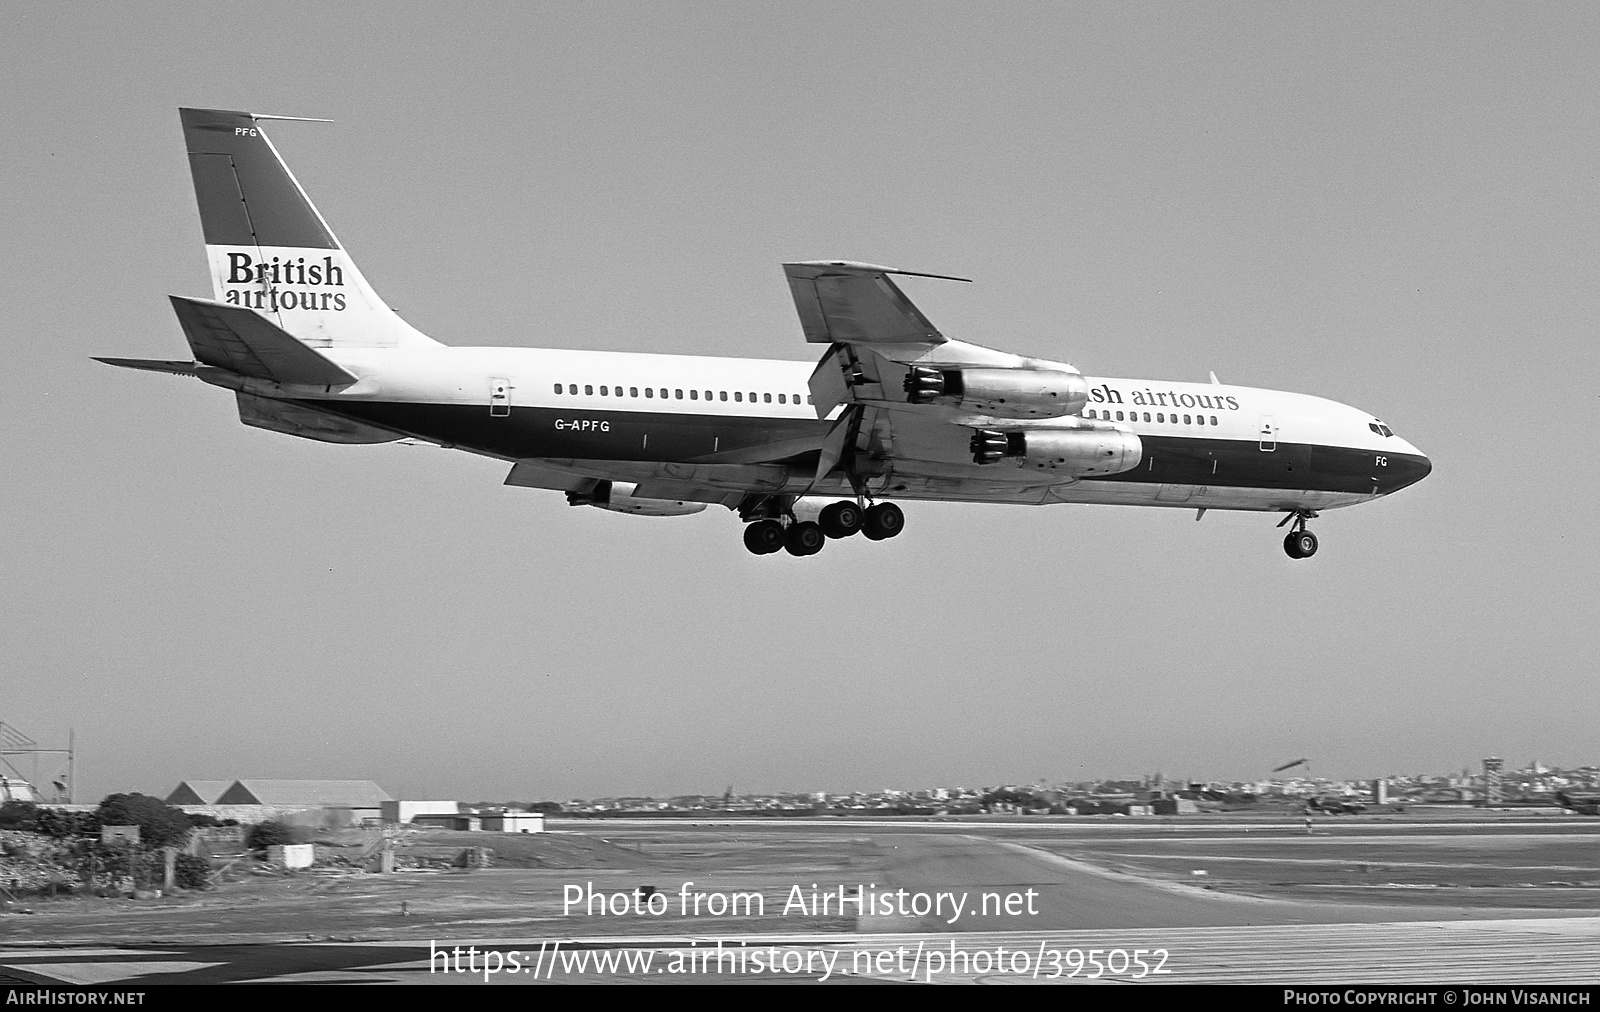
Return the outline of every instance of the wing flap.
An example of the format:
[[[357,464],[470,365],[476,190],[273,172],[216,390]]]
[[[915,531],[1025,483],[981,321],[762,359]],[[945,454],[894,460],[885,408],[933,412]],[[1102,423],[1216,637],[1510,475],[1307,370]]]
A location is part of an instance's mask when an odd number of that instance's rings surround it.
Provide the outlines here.
[[[834,423],[823,442],[813,480],[819,484],[843,461],[847,449],[853,447],[863,409],[859,407],[850,407]]]
[[[635,497],[641,498],[702,503],[735,507],[747,494],[741,490],[730,490],[698,485],[691,481],[679,481],[663,479],[653,479],[645,482],[638,483],[633,493]]]
[[[845,370],[849,363],[849,349],[843,345],[836,345],[821,359],[808,380],[808,386],[818,418],[825,418],[837,405],[849,402],[851,397],[850,387],[845,378]]]
[[[519,461],[513,465],[504,482],[505,485],[556,490],[571,493],[592,492],[599,479],[548,466],[536,461]]]

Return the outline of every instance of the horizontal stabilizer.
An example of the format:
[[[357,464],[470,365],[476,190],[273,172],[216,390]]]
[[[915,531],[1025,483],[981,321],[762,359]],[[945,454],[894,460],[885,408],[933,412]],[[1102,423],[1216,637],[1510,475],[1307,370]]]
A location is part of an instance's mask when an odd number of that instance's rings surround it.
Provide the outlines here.
[[[196,363],[189,361],[156,360],[101,357],[91,357],[96,361],[119,367],[145,371],[149,371],[191,376],[195,375]]]
[[[214,301],[169,295],[191,348],[199,362],[244,376],[287,384],[315,386],[344,386],[357,382],[355,377],[253,310]]]

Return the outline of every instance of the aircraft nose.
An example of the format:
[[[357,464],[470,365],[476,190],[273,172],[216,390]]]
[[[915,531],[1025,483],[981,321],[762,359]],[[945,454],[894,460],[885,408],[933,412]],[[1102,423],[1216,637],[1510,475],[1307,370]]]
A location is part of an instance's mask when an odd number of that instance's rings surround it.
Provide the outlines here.
[[[1432,462],[1427,456],[1419,452],[1398,454],[1391,457],[1386,478],[1384,492],[1393,492],[1417,483],[1430,474],[1432,469]]]

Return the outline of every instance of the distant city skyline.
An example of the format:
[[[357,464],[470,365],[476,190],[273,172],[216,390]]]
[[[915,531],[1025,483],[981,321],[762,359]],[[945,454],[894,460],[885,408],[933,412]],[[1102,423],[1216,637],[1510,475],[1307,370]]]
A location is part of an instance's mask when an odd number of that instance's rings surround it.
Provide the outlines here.
[[[1549,771],[1564,772],[1588,772],[1592,777],[1600,776],[1600,760],[1583,761],[1565,765],[1547,762],[1535,756],[1520,764],[1499,757],[1484,756],[1448,771],[1342,775],[1313,772],[1323,764],[1313,763],[1308,771],[1303,758],[1294,765],[1303,772],[1288,775],[1292,770],[1271,769],[1256,777],[1203,777],[1155,770],[1132,774],[1098,776],[1011,778],[982,783],[973,789],[993,789],[1012,786],[1154,781],[1158,777],[1170,787],[1194,782],[1223,785],[1300,782],[1357,783],[1381,779],[1392,781],[1421,780],[1482,780],[1485,760],[1498,757],[1506,777]],[[32,743],[51,756],[35,775],[18,764],[27,762],[13,754],[0,774],[28,782],[44,795],[66,781],[64,749],[57,749],[47,740]],[[827,788],[800,787],[756,788],[747,794],[764,796],[817,793],[842,796],[891,792],[915,792],[929,787]],[[569,800],[587,797],[653,797],[657,794],[615,790],[586,795],[572,795]],[[222,783],[255,778],[253,771],[247,770],[242,774],[217,777],[182,777],[180,781],[212,780]],[[656,792],[665,797],[721,794],[710,790],[690,789]],[[130,787],[123,790],[162,796],[170,787]],[[443,792],[452,796],[487,796],[469,789]],[[966,783],[945,782],[939,786],[968,788]],[[307,776],[293,779],[351,779]],[[11,728],[12,738],[27,738]],[[383,784],[384,776],[369,778]],[[562,800],[553,796],[539,800]],[[423,796],[414,792],[407,796]]]
[[[980,784],[950,783],[839,789],[796,787],[777,789],[747,789],[731,783],[719,791],[691,789],[657,793],[642,793],[623,790],[563,798],[506,795],[500,801],[573,803],[612,799],[637,799],[720,798],[731,790],[733,798],[824,797],[832,799],[858,797],[923,796],[939,792],[977,793],[1013,789],[1086,790],[1107,785],[1137,786],[1141,790],[1183,791],[1196,782],[1208,789],[1263,791],[1271,787],[1296,787],[1319,784],[1365,787],[1380,779],[1393,788],[1418,787],[1483,788],[1486,772],[1484,761],[1456,770],[1351,777],[1327,776],[1310,772],[1275,771],[1261,777],[1240,779],[1194,778],[1154,771],[1135,775],[1077,778],[1039,778]],[[1544,792],[1567,788],[1600,789],[1600,761],[1564,767],[1532,759],[1522,766],[1503,763],[1496,776],[1512,789],[1526,788],[1531,783]],[[26,782],[46,801],[54,800],[55,788],[66,788],[58,777],[37,782],[14,764],[0,771],[0,779]],[[135,788],[132,792],[165,798],[172,789],[169,785],[156,788]],[[451,792],[444,797],[487,799],[490,795],[472,790]],[[187,777],[182,783],[212,783],[219,787],[243,778],[208,780]],[[79,794],[77,803],[91,803],[94,799]],[[396,797],[419,797],[423,795],[390,792]]]
[[[742,791],[735,789],[733,797],[826,795],[830,797],[900,794],[920,794],[941,790],[983,791],[1030,787],[1057,789],[1109,784],[1137,784],[1151,790],[1157,785],[1157,774],[1136,777],[1109,777],[1070,781],[1054,780],[1019,781],[982,785],[948,784],[918,787],[886,787],[875,790],[827,791],[822,790]],[[1187,790],[1189,784],[1199,783],[1209,787],[1242,787],[1250,785],[1327,783],[1332,784],[1369,784],[1378,779],[1392,784],[1457,783],[1481,783],[1485,774],[1480,771],[1464,770],[1460,773],[1416,773],[1369,777],[1328,777],[1317,775],[1273,776],[1242,780],[1206,780],[1164,777],[1159,780],[1167,790]],[[1574,782],[1600,787],[1600,764],[1588,764],[1567,768],[1530,764],[1525,768],[1505,770],[1503,775],[1509,782],[1523,776],[1575,775]],[[661,797],[720,797],[718,792],[683,791]],[[634,798],[655,796],[622,792],[597,797]]]

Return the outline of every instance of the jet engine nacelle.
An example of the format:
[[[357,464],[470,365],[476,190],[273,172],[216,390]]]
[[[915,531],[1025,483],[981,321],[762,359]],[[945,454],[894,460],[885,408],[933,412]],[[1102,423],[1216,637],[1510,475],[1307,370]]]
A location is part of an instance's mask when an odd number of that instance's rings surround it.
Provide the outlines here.
[[[1079,413],[1088,400],[1088,385],[1082,374],[1060,370],[1014,368],[961,368],[945,369],[927,366],[911,366],[903,384],[910,403],[950,403],[960,408],[997,416],[1018,418],[1057,417]]]
[[[1021,431],[977,430],[970,443],[974,461],[980,464],[1003,462],[1031,469],[1059,471],[1079,478],[1120,473],[1137,467],[1142,458],[1142,442],[1136,434],[1116,429],[1089,428],[1085,429],[1032,429]]]
[[[579,506],[586,505],[617,512],[645,516],[678,516],[698,513],[706,509],[706,503],[635,497],[636,484],[601,480],[591,493],[567,493],[569,505]]]

